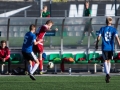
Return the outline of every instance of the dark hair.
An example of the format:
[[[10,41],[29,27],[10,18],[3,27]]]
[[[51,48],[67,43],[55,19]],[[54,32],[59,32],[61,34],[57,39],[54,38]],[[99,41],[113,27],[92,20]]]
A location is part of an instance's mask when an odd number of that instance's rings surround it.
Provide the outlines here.
[[[50,20],[49,20],[45,22],[47,23],[46,24],[52,23],[52,24],[54,23]]]
[[[35,28],[37,27],[33,24],[31,24],[29,28],[30,32],[33,28]]]
[[[4,41],[3,39],[1,42],[2,45],[2,43],[6,43],[5,39]]]

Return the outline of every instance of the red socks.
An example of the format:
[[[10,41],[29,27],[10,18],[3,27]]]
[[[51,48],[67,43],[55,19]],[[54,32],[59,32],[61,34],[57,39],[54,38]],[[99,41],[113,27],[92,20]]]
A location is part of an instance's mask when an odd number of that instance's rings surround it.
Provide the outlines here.
[[[39,70],[41,70],[42,72],[43,68],[43,60],[39,60],[40,64],[39,65]]]
[[[62,63],[60,65],[61,71],[64,72],[64,61],[62,59]]]

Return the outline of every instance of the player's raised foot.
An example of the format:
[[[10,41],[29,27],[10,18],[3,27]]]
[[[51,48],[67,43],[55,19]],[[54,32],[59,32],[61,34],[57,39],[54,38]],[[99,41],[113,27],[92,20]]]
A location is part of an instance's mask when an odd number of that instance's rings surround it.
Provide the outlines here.
[[[32,80],[36,80],[34,76],[32,75],[34,74],[31,74],[29,75]]]
[[[42,70],[41,72],[40,70],[40,75],[47,73],[47,70]]]
[[[110,82],[110,78],[112,78],[108,75],[110,74],[107,74],[105,79],[106,83],[109,83]]]

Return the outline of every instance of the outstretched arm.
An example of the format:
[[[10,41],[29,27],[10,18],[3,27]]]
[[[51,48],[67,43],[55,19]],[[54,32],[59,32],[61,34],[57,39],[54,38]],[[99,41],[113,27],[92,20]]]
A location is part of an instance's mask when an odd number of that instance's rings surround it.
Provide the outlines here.
[[[10,58],[10,50],[8,49],[6,50],[7,54],[6,57],[3,59],[6,60]]]
[[[116,38],[119,45],[120,47],[120,40],[117,34]]]
[[[96,43],[95,48],[98,49],[98,44],[100,40],[101,36],[98,36],[97,39]]]
[[[58,31],[58,28],[54,28],[56,29],[48,29],[47,32],[50,31],[56,31],[54,32]]]

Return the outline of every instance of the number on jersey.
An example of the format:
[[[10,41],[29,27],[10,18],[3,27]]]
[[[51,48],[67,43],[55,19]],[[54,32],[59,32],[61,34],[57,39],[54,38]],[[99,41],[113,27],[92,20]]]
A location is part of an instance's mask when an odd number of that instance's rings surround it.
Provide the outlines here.
[[[24,44],[28,43],[27,42],[28,36],[25,36],[24,39]]]
[[[105,39],[106,41],[110,41],[111,39],[111,32],[106,32],[105,35]]]

